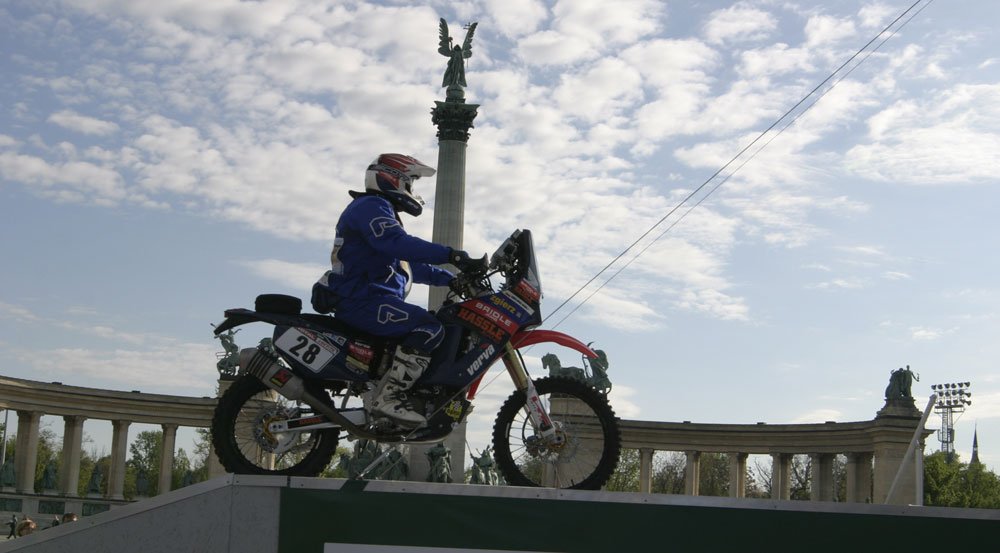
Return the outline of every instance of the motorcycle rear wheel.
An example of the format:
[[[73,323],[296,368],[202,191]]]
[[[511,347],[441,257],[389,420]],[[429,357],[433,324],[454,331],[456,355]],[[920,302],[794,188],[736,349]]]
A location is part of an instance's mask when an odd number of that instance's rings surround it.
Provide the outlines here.
[[[303,476],[318,476],[330,462],[335,453],[339,437],[339,430],[331,429],[275,435],[268,430],[269,423],[299,416],[297,405],[272,391],[256,377],[245,375],[233,382],[219,400],[212,420],[212,443],[220,461],[228,472],[242,474]]]
[[[509,485],[582,489],[598,489],[606,483],[617,466],[621,447],[620,430],[614,413],[606,398],[584,382],[568,378],[550,377],[535,381],[536,391],[557,429],[558,441],[544,440],[536,432],[530,420],[524,391],[515,391],[502,406],[496,418],[493,433],[494,456],[498,466]]]

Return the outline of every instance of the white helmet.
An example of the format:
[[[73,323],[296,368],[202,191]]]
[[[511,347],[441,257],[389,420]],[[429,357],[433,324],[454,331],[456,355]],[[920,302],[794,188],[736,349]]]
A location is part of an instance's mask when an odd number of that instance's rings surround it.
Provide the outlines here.
[[[433,176],[437,170],[410,156],[399,154],[387,153],[381,155],[369,165],[366,173],[365,184],[367,190],[380,193],[385,196],[394,204],[396,208],[417,217],[422,213],[423,199],[412,191],[413,182],[421,177]]]

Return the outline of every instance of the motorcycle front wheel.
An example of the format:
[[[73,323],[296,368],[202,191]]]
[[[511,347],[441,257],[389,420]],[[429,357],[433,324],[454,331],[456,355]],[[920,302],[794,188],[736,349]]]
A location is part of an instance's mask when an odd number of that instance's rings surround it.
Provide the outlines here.
[[[497,416],[493,431],[494,456],[498,467],[509,485],[582,489],[598,489],[606,483],[617,466],[621,447],[621,438],[617,420],[607,398],[585,383],[574,379],[558,377],[535,380],[535,387],[541,401],[556,429],[555,436],[543,437],[536,429],[529,418],[524,391],[515,391],[505,402]]]
[[[212,443],[221,463],[228,472],[239,474],[286,475],[293,476],[318,476],[330,462],[336,451],[339,435],[339,429],[325,429],[309,432],[272,433],[268,428],[271,423],[303,416],[299,405],[282,397],[252,376],[244,375],[233,382],[220,398],[212,420]]]

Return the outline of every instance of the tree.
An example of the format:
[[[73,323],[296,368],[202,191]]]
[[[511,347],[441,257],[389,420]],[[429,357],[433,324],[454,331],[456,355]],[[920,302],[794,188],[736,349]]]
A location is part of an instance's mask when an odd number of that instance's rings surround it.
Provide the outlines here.
[[[197,437],[194,446],[193,458],[190,459],[190,467],[193,482],[200,482],[208,479],[208,469],[209,457],[213,451],[211,436],[211,432],[209,428],[196,428]]]
[[[639,484],[640,455],[638,449],[622,449],[621,454],[617,468],[611,476],[603,489],[609,491],[624,491],[639,492]]]
[[[939,451],[924,457],[924,505],[971,508],[1000,508],[1000,478],[994,473],[988,470],[980,463],[967,464],[959,462],[957,455],[950,461],[945,453]]]
[[[134,497],[136,491],[135,485],[137,476],[141,470],[145,473],[148,484],[147,496],[157,495],[160,469],[160,460],[162,456],[163,442],[163,431],[157,431],[147,430],[139,432],[129,447],[130,455],[126,468],[126,478],[125,495],[129,498]]]
[[[667,452],[666,455],[658,456],[654,455],[654,466],[651,487],[652,493],[683,494],[685,490],[685,476],[686,456],[680,452]]]
[[[729,495],[729,484],[730,480],[728,455],[719,453],[703,453],[700,458],[699,496],[711,496],[724,497]]]

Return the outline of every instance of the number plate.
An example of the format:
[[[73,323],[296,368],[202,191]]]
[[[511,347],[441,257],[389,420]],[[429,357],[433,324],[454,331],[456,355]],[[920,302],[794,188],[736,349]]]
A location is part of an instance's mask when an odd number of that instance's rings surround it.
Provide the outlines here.
[[[280,349],[314,372],[319,373],[340,350],[333,345],[321,339],[314,333],[293,328],[286,331],[275,341],[275,345]]]

